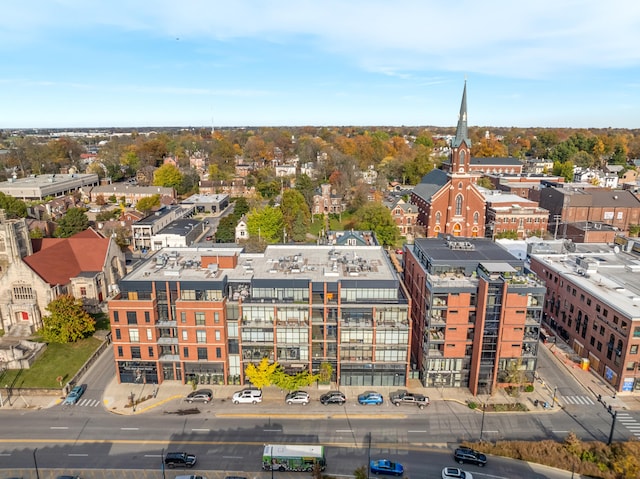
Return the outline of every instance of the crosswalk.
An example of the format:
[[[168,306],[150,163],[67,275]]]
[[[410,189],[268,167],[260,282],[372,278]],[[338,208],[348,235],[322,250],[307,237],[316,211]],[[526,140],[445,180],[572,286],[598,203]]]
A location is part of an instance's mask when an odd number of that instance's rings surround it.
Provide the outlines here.
[[[77,407],[96,407],[100,405],[102,400],[96,399],[80,398],[75,405]]]
[[[582,395],[572,395],[566,396],[562,395],[560,399],[561,403],[563,401],[567,404],[578,405],[582,405],[586,406],[595,404],[595,401],[588,396]]]
[[[630,431],[635,437],[640,438],[640,422],[627,413],[618,411],[616,415],[616,419]]]

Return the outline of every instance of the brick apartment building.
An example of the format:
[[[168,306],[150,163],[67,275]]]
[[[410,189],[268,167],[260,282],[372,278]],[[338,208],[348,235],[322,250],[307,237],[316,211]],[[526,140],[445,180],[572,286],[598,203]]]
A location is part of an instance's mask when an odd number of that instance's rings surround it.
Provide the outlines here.
[[[605,244],[576,244],[573,251],[546,251],[544,242],[531,252],[531,269],[547,283],[543,321],[570,345],[583,360],[618,392],[640,394],[640,314],[637,309],[640,302],[640,241],[619,237],[615,247]]]
[[[449,237],[416,239],[415,244],[406,248],[404,259],[405,264],[404,281],[412,301],[411,314],[412,321],[411,360],[426,387],[468,387],[473,394],[490,394],[498,385],[510,383],[510,371],[520,369],[528,380],[532,379],[537,363],[537,351],[545,287],[533,274],[525,274],[525,263],[489,239]]]
[[[243,253],[241,248],[182,248],[161,250],[119,282],[120,295],[108,303],[118,381],[125,382],[197,381],[208,384],[244,383],[244,367],[266,357],[281,364],[287,372],[318,371],[322,363],[331,363],[334,371],[333,380],[343,385],[401,386],[406,384],[409,370],[410,329],[408,296],[385,251],[379,246],[272,245],[262,254]]]

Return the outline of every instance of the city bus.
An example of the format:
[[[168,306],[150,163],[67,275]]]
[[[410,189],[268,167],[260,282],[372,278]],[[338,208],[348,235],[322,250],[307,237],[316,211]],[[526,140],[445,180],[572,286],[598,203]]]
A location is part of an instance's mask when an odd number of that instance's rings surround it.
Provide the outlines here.
[[[262,468],[265,470],[290,471],[312,471],[315,465],[318,464],[321,470],[325,470],[326,464],[324,446],[312,445],[285,445],[279,444],[277,445],[265,445],[262,460]]]

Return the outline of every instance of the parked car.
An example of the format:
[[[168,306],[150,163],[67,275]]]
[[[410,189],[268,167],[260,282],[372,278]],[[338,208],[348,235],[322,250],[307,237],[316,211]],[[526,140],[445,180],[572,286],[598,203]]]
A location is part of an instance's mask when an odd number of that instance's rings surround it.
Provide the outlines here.
[[[205,476],[197,475],[179,475],[174,479],[207,479]]]
[[[80,476],[74,475],[60,475],[55,478],[57,479],[81,479]]]
[[[189,403],[197,402],[201,402],[208,403],[212,400],[213,394],[212,389],[202,389],[191,392],[185,399]]]
[[[442,470],[442,479],[474,479],[471,473],[462,470],[458,468],[452,467],[447,467]]]
[[[481,467],[485,466],[487,462],[487,458],[485,454],[470,448],[466,447],[458,447],[454,452],[454,458],[457,462],[461,464],[465,463],[469,463],[477,465]]]
[[[362,405],[383,405],[383,396],[379,393],[372,391],[368,391],[363,393],[358,396],[358,403]]]
[[[301,404],[306,405],[310,402],[310,397],[308,393],[304,391],[292,391],[286,395],[285,402],[290,405],[293,404]]]
[[[85,391],[86,387],[85,385],[78,385],[73,388],[68,394],[64,400],[62,405],[72,405],[76,404]]]
[[[254,404],[262,402],[262,391],[258,389],[244,389],[233,394],[232,399],[233,404],[246,403]]]
[[[401,476],[404,472],[403,465],[399,463],[390,461],[386,459],[379,460],[374,460],[370,462],[370,470],[372,474],[381,474]]]
[[[179,467],[186,467],[191,468],[196,464],[197,460],[195,455],[184,452],[168,452],[165,456],[164,461],[165,465],[170,468]]]
[[[390,394],[390,399],[391,403],[397,406],[404,404],[415,405],[422,409],[427,406],[429,406],[429,398],[421,394],[410,393],[405,390],[399,390]]]
[[[336,404],[343,405],[346,401],[346,397],[342,392],[338,391],[330,391],[320,396],[320,402],[324,405],[332,404]]]

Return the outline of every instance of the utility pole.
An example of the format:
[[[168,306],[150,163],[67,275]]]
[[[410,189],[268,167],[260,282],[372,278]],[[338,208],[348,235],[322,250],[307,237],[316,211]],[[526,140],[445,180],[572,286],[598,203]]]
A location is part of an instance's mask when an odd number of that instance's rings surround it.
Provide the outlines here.
[[[483,402],[482,417],[481,422],[480,441],[484,440],[483,439],[483,433],[485,417],[486,407],[486,402],[487,401]]]
[[[557,238],[557,235],[559,223],[559,221],[561,217],[561,215],[556,214],[555,216],[554,214],[555,225],[554,236],[554,240],[558,239]]]
[[[607,445],[611,445],[613,438],[615,426],[617,415],[617,411],[613,411],[612,416],[612,421],[611,428],[608,440]]]

